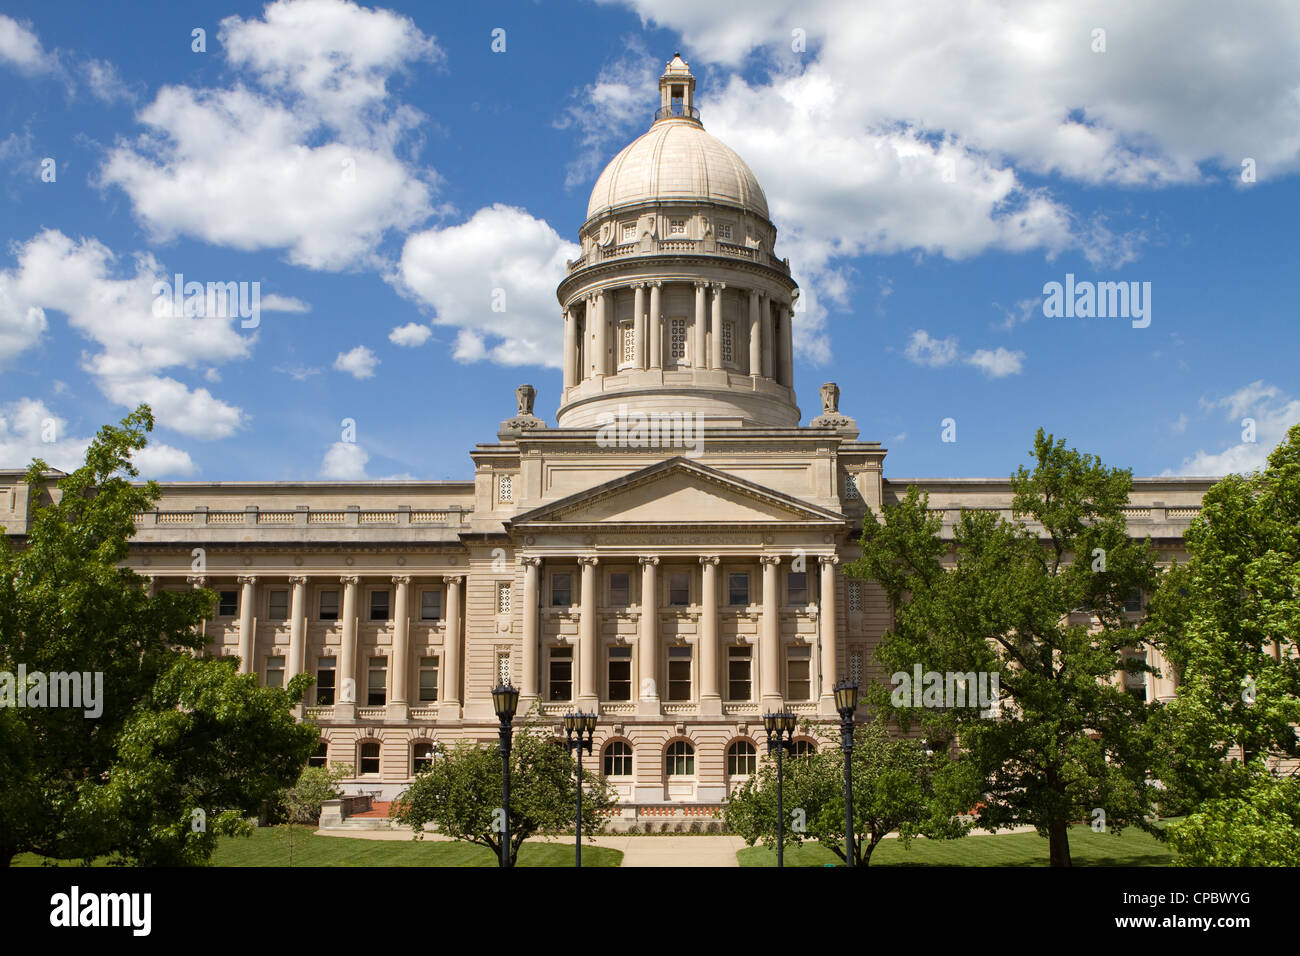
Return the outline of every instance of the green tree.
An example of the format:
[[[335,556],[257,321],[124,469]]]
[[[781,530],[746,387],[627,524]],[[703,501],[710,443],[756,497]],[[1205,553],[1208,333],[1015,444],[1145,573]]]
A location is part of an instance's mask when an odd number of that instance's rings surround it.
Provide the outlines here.
[[[500,857],[503,834],[499,832],[502,785],[501,757],[497,746],[461,741],[434,761],[391,807],[391,816],[399,823],[413,827],[418,840],[428,826],[447,836],[485,846]],[[577,796],[576,759],[542,729],[525,726],[515,732],[511,755],[510,833],[509,853],[513,865],[524,841],[540,832],[572,829]],[[583,768],[583,834],[589,836],[599,833],[618,796],[603,776]]]
[[[1122,673],[1149,670],[1123,653],[1138,640],[1122,609],[1132,591],[1154,587],[1154,552],[1149,542],[1129,539],[1123,513],[1131,488],[1130,471],[1105,468],[1098,459],[1069,448],[1040,429],[1035,436],[1032,472],[1021,466],[1011,478],[1013,521],[989,512],[963,511],[949,542],[940,538],[941,515],[928,511],[928,497],[911,487],[902,501],[884,506],[884,522],[867,513],[862,534],[863,555],[847,572],[880,582],[894,605],[894,624],[877,649],[877,657],[891,673],[912,676],[916,665],[924,672],[997,675],[999,707],[945,706],[895,693],[883,683],[868,688],[871,703],[907,728],[918,722],[931,739],[956,739],[985,791],[978,809],[978,826],[989,829],[1029,823],[1048,839],[1051,866],[1070,866],[1068,823],[1104,812],[1107,827],[1117,832],[1128,824],[1146,827],[1152,804],[1147,706],[1123,691]],[[1071,611],[1087,607],[1096,622],[1071,624]]]
[[[315,824],[319,821],[323,803],[328,800],[341,798],[344,794],[338,783],[353,776],[354,768],[349,764],[335,764],[328,767],[305,767],[293,786],[282,791],[279,797],[280,807],[291,823]]]
[[[289,691],[259,688],[253,675],[237,675],[232,661],[196,660],[204,645],[196,626],[212,612],[216,596],[210,589],[148,595],[141,579],[123,565],[134,530],[134,514],[152,508],[160,493],[156,483],[133,484],[132,455],[144,447],[154,418],[143,405],[116,426],[105,426],[89,446],[84,464],[50,488],[46,463],[36,460],[26,474],[34,505],[27,536],[15,546],[0,536],[0,673],[83,673],[103,675],[98,715],[67,707],[0,708],[0,864],[24,850],[61,858],[87,858],[105,853],[135,863],[195,863],[207,860],[218,832],[235,830],[241,817],[256,813],[262,801],[295,778],[318,739],[314,728],[294,723],[290,710],[312,679],[292,681]]]
[[[960,837],[969,828],[959,818],[974,802],[978,793],[964,767],[949,757],[945,748],[929,752],[921,741],[891,736],[883,721],[874,720],[855,725],[852,762],[855,866],[869,866],[872,851],[887,834],[897,831],[905,842],[915,834],[940,839]],[[844,761],[839,734],[817,729],[820,744],[815,753],[784,760],[783,805],[786,813],[785,834],[787,843],[801,844],[805,839],[816,840],[844,860],[846,819],[843,786]],[[726,824],[751,846],[759,840],[774,850],[778,842],[776,806],[777,770],[774,755],[764,758],[757,773],[733,792],[724,809]]]
[[[1189,865],[1300,865],[1300,781],[1295,777],[1300,744],[1296,731],[1300,712],[1300,424],[1270,455],[1266,469],[1248,476],[1232,475],[1215,484],[1204,496],[1201,511],[1185,535],[1189,559],[1163,575],[1143,629],[1146,638],[1161,648],[1178,678],[1177,696],[1159,716],[1157,739],[1163,743],[1160,776],[1173,803],[1190,809],[1185,820],[1169,825],[1170,842],[1179,852],[1178,862]]]

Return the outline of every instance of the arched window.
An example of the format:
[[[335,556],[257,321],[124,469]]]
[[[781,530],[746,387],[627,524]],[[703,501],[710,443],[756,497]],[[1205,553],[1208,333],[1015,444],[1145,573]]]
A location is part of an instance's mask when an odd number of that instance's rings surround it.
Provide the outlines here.
[[[604,772],[606,776],[631,776],[633,772],[632,755],[632,748],[626,741],[614,741],[605,746],[603,759]]]
[[[752,775],[756,772],[757,764],[757,754],[754,746],[750,741],[741,740],[732,744],[727,753],[727,768],[729,776]]]
[[[805,738],[803,739],[798,739],[793,742],[793,748],[792,756],[795,758],[806,757],[816,753],[816,746],[814,742]]]
[[[324,767],[328,765],[328,743],[323,740],[318,743],[316,750],[309,758],[308,765],[314,767]]]
[[[380,771],[380,744],[376,741],[365,741],[360,744],[359,751],[359,766],[361,775],[378,775]]]
[[[666,752],[666,771],[668,776],[693,776],[695,771],[693,746],[688,742],[681,739],[670,744]]]
[[[437,745],[429,742],[416,742],[412,748],[412,765],[413,773],[417,774],[431,767],[437,751]]]

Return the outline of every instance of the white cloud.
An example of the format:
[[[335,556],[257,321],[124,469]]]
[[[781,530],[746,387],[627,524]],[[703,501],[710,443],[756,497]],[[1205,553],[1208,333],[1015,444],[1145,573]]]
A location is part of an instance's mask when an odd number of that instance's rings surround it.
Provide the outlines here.
[[[45,51],[34,31],[28,26],[0,13],[0,63],[5,63],[28,75],[58,71],[59,67],[56,55]]]
[[[70,473],[82,464],[91,438],[68,435],[68,421],[52,412],[40,399],[23,398],[0,407],[0,468],[26,468],[34,458],[41,458],[54,468]],[[165,444],[151,442],[147,447],[134,454],[133,461],[144,478],[192,474],[195,469],[188,453]]]
[[[639,36],[626,39],[627,50],[622,57],[603,65],[596,81],[575,92],[575,100],[555,122],[556,128],[578,130],[581,150],[579,157],[568,165],[565,182],[566,189],[590,181],[602,168],[612,150],[622,148],[641,127],[647,126],[650,113],[657,105],[660,63],[647,52]]]
[[[342,0],[280,0],[265,7],[263,20],[224,19],[220,31],[221,47],[232,67],[248,80],[222,90],[167,86],[136,117],[150,130],[131,142],[120,142],[109,153],[99,177],[104,184],[120,186],[130,197],[136,215],[159,241],[182,235],[241,250],[284,249],[290,262],[311,268],[337,270],[377,264],[377,247],[387,232],[409,230],[430,216],[433,172],[414,168],[395,152],[425,117],[407,105],[390,102],[386,81],[412,61],[438,59],[438,47],[408,19],[387,11],[366,9]]]
[[[111,61],[91,59],[83,63],[81,68],[90,91],[95,98],[110,104],[118,101],[131,102],[135,101],[135,96],[122,79],[115,65]]]
[[[933,367],[942,367],[953,363],[957,357],[957,341],[955,337],[949,337],[942,339],[935,339],[924,330],[918,330],[913,333],[903,354],[915,364]]]
[[[321,478],[329,480],[362,480],[366,478],[365,468],[369,460],[369,454],[359,445],[353,442],[338,441],[332,444],[324,456],[320,471]]]
[[[320,374],[321,369],[316,367],[296,366],[274,366],[272,370],[278,373],[285,374],[289,376],[296,381],[303,381],[314,375]]]
[[[1027,322],[1036,315],[1041,314],[1042,298],[1038,297],[1020,299],[1010,308],[1006,308],[995,302],[993,306],[1003,312],[1005,318],[1003,322],[994,327],[1004,331],[1010,331],[1017,325]]]
[[[296,298],[272,293],[260,297],[260,307],[262,311],[273,312],[306,313],[311,311],[311,305]]]
[[[1179,415],[1179,417],[1171,426],[1171,431],[1175,434],[1185,434],[1188,423],[1188,416],[1184,413]]]
[[[1223,410],[1230,432],[1244,439],[1214,454],[1201,449],[1186,459],[1178,469],[1168,470],[1164,474],[1215,476],[1231,473],[1247,473],[1265,468],[1269,453],[1285,438],[1290,427],[1300,422],[1300,399],[1291,398],[1276,387],[1259,380],[1217,400],[1201,402],[1203,408]],[[1245,441],[1247,425],[1242,418],[1253,419],[1255,442]]]
[[[388,337],[390,342],[403,347],[417,347],[423,345],[432,336],[432,330],[426,325],[412,322],[392,329]]]
[[[209,367],[248,357],[253,339],[239,334],[238,319],[216,315],[164,318],[154,316],[154,283],[173,278],[150,254],[136,254],[133,271],[121,270],[114,252],[94,238],[72,239],[57,230],[46,230],[16,247],[17,267],[0,272],[0,357],[10,358],[34,344],[45,326],[45,312],[52,310],[66,314],[69,325],[100,348],[82,353],[81,367],[93,376],[102,392],[114,401],[130,407],[148,400],[159,424],[202,439],[228,438],[244,421],[241,409],[213,396],[207,389],[192,389],[176,379],[158,374],[165,369]]]
[[[964,360],[968,364],[976,367],[993,379],[1020,373],[1025,356],[1023,352],[1009,350],[998,346],[995,350],[978,349]]]
[[[345,372],[358,379],[367,379],[373,377],[375,368],[381,363],[371,350],[364,346],[359,345],[345,353],[341,352],[337,355],[333,368]]]
[[[151,443],[134,455],[132,460],[142,479],[183,476],[192,474],[197,470],[188,452],[167,445]]]
[[[504,365],[538,364],[558,368],[562,350],[562,328],[554,290],[565,274],[565,261],[577,256],[581,247],[562,239],[549,224],[518,208],[498,204],[478,210],[465,224],[423,231],[408,237],[401,257],[398,280],[406,292],[434,309],[433,323],[459,329],[453,354],[459,362],[474,362],[485,358]]]

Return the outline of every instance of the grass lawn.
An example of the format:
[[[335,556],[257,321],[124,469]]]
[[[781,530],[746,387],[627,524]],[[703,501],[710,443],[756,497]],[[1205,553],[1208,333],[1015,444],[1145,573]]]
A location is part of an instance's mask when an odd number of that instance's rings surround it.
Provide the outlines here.
[[[904,848],[900,839],[885,839],[872,854],[871,866],[1048,866],[1048,841],[1034,832],[993,835],[972,835],[953,841],[912,840],[909,849]],[[1072,863],[1077,866],[1168,866],[1175,855],[1168,847],[1147,834],[1134,828],[1125,829],[1122,835],[1093,832],[1088,825],[1070,827],[1069,840]],[[801,847],[786,846],[785,861],[786,866],[806,866],[843,865],[839,857],[817,843],[808,842]],[[759,845],[740,850],[737,855],[740,866],[776,866],[776,852]]]
[[[486,848],[463,842],[398,840],[388,841],[315,836],[311,826],[277,826],[257,829],[249,838],[222,838],[213,857],[213,865],[223,867],[276,867],[293,866],[327,867],[342,866],[402,866],[493,867],[498,865],[497,857]],[[547,843],[529,839],[521,848],[517,865],[522,867],[573,866],[573,842]],[[583,866],[621,866],[621,851],[583,845]],[[24,854],[14,859],[14,866],[39,866],[45,861],[33,854]],[[58,865],[76,866],[77,862],[60,861]]]

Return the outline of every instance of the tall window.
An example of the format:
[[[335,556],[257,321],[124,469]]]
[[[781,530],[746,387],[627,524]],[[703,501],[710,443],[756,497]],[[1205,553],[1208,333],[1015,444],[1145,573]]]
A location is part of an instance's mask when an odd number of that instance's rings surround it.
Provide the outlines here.
[[[365,741],[360,744],[359,766],[361,775],[378,775],[380,771],[380,744],[376,741]]]
[[[386,657],[373,657],[369,659],[368,678],[368,687],[367,702],[368,706],[381,706],[386,704],[386,681],[387,661]]]
[[[572,603],[572,575],[568,573],[556,573],[551,574],[551,607],[570,607]]]
[[[499,476],[498,481],[498,500],[502,502],[511,502],[514,500],[513,489],[513,475],[504,474]]]
[[[442,589],[433,588],[421,590],[421,620],[427,621],[440,620],[442,616]]]
[[[847,606],[850,613],[859,613],[862,609],[862,592],[861,588],[862,582],[857,580],[848,580],[846,583]]]
[[[419,702],[425,704],[438,702],[438,694],[439,657],[421,657],[419,663]]]
[[[673,572],[668,575],[669,583],[669,606],[688,606],[690,602],[690,576],[688,572]]]
[[[795,645],[787,648],[787,699],[803,701],[810,699],[811,689],[811,647],[807,645]]]
[[[635,363],[635,329],[633,323],[629,322],[620,323],[620,368],[629,367]]]
[[[796,572],[792,571],[787,574],[787,604],[796,606],[809,604],[807,576],[807,572]]]
[[[627,607],[630,603],[630,575],[624,572],[610,573],[609,583],[610,591],[610,605],[617,607]]]
[[[693,776],[695,772],[693,747],[686,741],[678,740],[670,744],[666,751],[666,772],[668,776]]]
[[[265,687],[284,688],[284,672],[285,658],[281,656],[271,656],[266,659],[265,680]]]
[[[849,652],[849,672],[848,676],[851,681],[856,682],[861,686],[862,682],[863,666],[863,653],[861,649],[855,648],[851,648]]]
[[[691,697],[692,665],[692,647],[688,646],[674,646],[668,648],[668,701],[689,701]]]
[[[727,753],[727,767],[729,776],[752,775],[756,772],[757,764],[757,754],[754,745],[748,741],[737,741],[731,745]]]
[[[625,646],[615,646],[609,648],[608,669],[608,694],[611,701],[631,701],[632,673],[632,648]]]
[[[749,701],[752,695],[752,648],[748,646],[734,646],[728,648],[728,698],[733,701]]]
[[[321,590],[319,597],[319,619],[323,621],[333,621],[339,619],[339,593],[337,589]]]
[[[554,701],[567,701],[572,699],[572,683],[573,651],[571,647],[554,647],[550,649],[549,670],[549,700]]]
[[[332,706],[335,702],[336,657],[319,657],[317,668],[316,695],[316,704],[322,706]]]
[[[672,318],[670,324],[670,357],[679,363],[684,363],[686,358],[687,328],[687,320],[683,318]]]
[[[219,592],[219,598],[217,612],[218,617],[234,617],[238,612],[238,592],[233,590],[224,590]]]
[[[309,758],[308,766],[317,767],[326,767],[328,764],[328,746],[327,742],[322,740],[318,744],[316,749]]]
[[[633,772],[632,757],[632,747],[626,741],[613,741],[606,746],[603,759],[604,765],[604,772],[607,777],[618,776],[631,776]]]
[[[1130,613],[1141,612],[1142,608],[1142,597],[1140,588],[1134,588],[1127,596],[1124,603],[1123,610]]]
[[[510,582],[499,582],[497,586],[497,614],[509,614],[511,609],[511,601],[512,591]]]
[[[435,744],[427,742],[418,742],[413,745],[412,752],[412,773],[417,774],[432,767],[435,754]]]
[[[374,621],[386,621],[390,619],[390,592],[385,589],[370,591],[369,620]]]
[[[853,474],[846,474],[844,482],[844,498],[847,500],[860,500],[860,493],[856,478]]]
[[[731,321],[723,321],[721,330],[722,338],[721,347],[723,363],[732,363],[734,360],[734,329],[735,323]]]
[[[503,651],[497,653],[497,680],[499,685],[511,685],[511,656],[509,652]]]
[[[729,606],[746,606],[750,603],[749,592],[749,573],[730,573],[728,578],[729,590]]]
[[[289,615],[289,591],[285,589],[271,589],[268,595],[268,619],[276,621],[282,621],[287,619]]]

